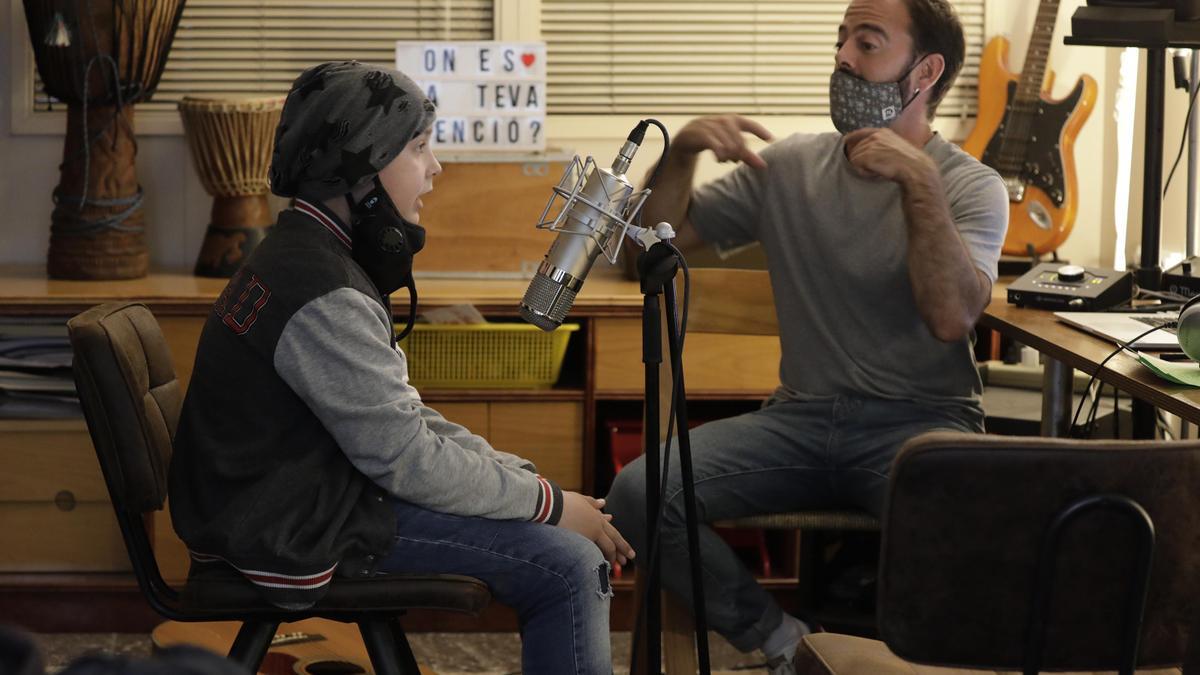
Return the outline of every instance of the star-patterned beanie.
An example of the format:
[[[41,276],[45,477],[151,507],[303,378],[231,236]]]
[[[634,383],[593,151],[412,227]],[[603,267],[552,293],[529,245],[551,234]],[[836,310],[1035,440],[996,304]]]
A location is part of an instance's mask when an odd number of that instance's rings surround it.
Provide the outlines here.
[[[434,106],[412,80],[398,71],[351,61],[325,63],[306,70],[294,82],[286,100],[276,132],[270,174],[271,192],[284,197],[302,196],[312,200],[323,200],[347,193],[371,179],[400,153],[412,138],[423,132],[436,118]]]

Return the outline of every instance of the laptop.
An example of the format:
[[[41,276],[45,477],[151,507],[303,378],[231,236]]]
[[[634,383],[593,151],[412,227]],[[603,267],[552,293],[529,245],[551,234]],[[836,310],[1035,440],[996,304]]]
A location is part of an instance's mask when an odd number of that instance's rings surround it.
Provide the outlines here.
[[[1177,325],[1178,311],[1164,311],[1151,313],[1109,312],[1055,312],[1054,316],[1060,321],[1113,342],[1144,349],[1159,350],[1176,350],[1180,349],[1175,329]],[[1130,344],[1133,339],[1155,326],[1163,327]]]

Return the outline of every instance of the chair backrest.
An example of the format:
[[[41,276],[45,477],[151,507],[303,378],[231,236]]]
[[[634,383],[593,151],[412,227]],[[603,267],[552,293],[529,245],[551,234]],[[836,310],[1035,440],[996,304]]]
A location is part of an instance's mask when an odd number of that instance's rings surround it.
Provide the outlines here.
[[[1194,604],[1200,596],[1200,442],[1096,441],[1005,437],[939,432],[917,437],[903,448],[893,464],[884,524],[879,585],[879,625],[882,638],[897,655],[917,663],[1019,670],[1031,650],[1027,650],[1039,560],[1052,524],[1069,507],[1093,497],[1135,502],[1152,520],[1154,536],[1149,588],[1141,632],[1140,665],[1182,663],[1194,619]],[[1127,620],[1136,575],[1139,515],[1101,508],[1082,512],[1064,525],[1053,569],[1053,588],[1046,613],[1045,648],[1038,656],[1043,669],[1114,670],[1120,661],[1123,621]]]
[[[172,442],[181,410],[183,392],[172,365],[169,349],[155,318],[146,306],[136,303],[111,303],[94,307],[72,318],[67,324],[74,356],[73,371],[86,421],[125,540],[135,572],[144,589],[170,593],[161,580],[141,515],[162,508],[167,494],[167,473],[172,451]]]
[[[712,268],[696,268],[690,270],[691,280],[691,305],[689,309],[688,332],[745,334],[752,335],[778,335],[778,326],[772,290],[768,272],[759,270]]]

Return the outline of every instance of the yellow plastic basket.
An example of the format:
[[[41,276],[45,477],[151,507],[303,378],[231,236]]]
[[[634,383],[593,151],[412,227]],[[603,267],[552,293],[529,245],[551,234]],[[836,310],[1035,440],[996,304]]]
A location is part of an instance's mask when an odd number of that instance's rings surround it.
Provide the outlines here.
[[[571,333],[579,329],[579,324],[564,324],[551,333],[531,325],[515,323],[489,323],[485,324],[456,325],[415,324],[412,332],[398,343],[407,357],[410,381],[417,388],[471,389],[476,388],[544,388],[553,386],[558,380]]]

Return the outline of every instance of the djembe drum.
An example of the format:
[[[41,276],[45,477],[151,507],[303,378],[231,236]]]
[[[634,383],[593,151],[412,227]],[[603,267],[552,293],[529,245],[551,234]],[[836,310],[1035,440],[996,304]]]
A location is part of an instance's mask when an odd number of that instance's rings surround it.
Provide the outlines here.
[[[273,220],[268,203],[268,175],[275,133],[285,98],[281,96],[266,98],[220,99],[185,97],[179,104],[179,110],[196,169],[207,192],[214,197],[211,219],[194,271],[198,276],[229,277],[264,237]]]
[[[49,277],[71,279],[121,279],[145,276],[148,265],[141,192],[135,168],[137,146],[133,130],[133,103],[150,99],[157,86],[183,10],[184,0],[24,0],[23,3],[38,70],[47,93],[67,105],[67,127],[59,182],[55,190],[47,268]]]

